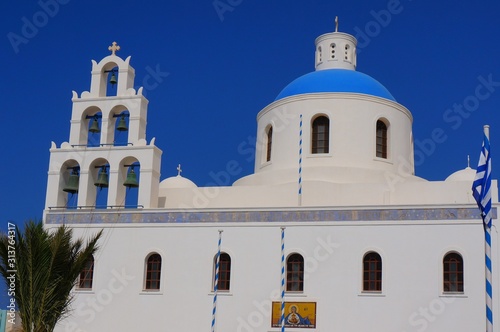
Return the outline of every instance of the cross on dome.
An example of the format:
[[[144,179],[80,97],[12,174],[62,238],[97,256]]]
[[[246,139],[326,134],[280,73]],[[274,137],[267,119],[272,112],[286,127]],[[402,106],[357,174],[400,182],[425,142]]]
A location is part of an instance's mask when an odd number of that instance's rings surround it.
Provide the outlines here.
[[[116,42],[112,42],[112,45],[108,47],[108,50],[112,52],[112,55],[115,55],[115,52],[119,50],[120,50],[120,46],[119,45],[118,46]]]
[[[336,16],[335,19],[335,32],[338,32],[338,27],[339,23],[338,16]]]
[[[181,166],[181,164],[180,164],[177,166],[178,176],[180,176],[182,171]]]

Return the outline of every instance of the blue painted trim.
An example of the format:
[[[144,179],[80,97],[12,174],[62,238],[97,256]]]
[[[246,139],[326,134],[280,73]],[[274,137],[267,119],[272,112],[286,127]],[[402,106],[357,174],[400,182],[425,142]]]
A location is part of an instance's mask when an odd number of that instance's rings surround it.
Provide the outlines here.
[[[381,209],[359,210],[300,210],[278,211],[203,211],[199,212],[165,211],[151,212],[144,210],[112,212],[102,211],[69,210],[61,212],[47,211],[45,224],[69,224],[131,223],[138,224],[205,223],[210,222],[216,223],[235,222],[325,222],[408,221],[416,221],[427,220],[432,221],[481,220],[480,210],[476,208],[428,208],[426,209]],[[497,217],[497,209],[492,207],[493,219]]]

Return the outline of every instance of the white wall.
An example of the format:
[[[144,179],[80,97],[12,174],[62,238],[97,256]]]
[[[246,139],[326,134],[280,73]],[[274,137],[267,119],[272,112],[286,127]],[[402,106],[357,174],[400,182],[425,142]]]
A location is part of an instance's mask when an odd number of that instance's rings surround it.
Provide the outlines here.
[[[211,323],[212,299],[213,258],[217,250],[218,230],[223,229],[222,250],[230,255],[232,260],[231,289],[228,294],[218,294],[218,331],[278,331],[270,328],[270,300],[279,301],[278,292],[280,285],[280,226],[286,225],[285,242],[285,253],[298,252],[305,257],[306,273],[304,292],[296,295],[287,294],[286,301],[317,301],[317,331],[425,331],[449,331],[477,331],[484,323],[484,254],[482,224],[479,220],[429,221],[318,222],[264,223],[194,223],[100,224],[74,225],[75,235],[90,235],[102,227],[106,229],[95,264],[94,287],[92,292],[76,292],[75,313],[58,327],[57,331],[199,331],[208,329]],[[465,268],[465,293],[450,297],[442,294],[441,259],[449,251],[457,251],[463,256]],[[383,259],[383,290],[380,295],[362,293],[362,258],[366,251],[376,250]],[[162,255],[162,270],[161,291],[153,293],[143,292],[145,256],[154,251]],[[116,274],[128,275],[130,280],[120,281]],[[66,329],[65,324],[75,323],[78,329]],[[495,261],[493,269],[497,270],[499,265]],[[496,305],[496,315],[500,313]]]

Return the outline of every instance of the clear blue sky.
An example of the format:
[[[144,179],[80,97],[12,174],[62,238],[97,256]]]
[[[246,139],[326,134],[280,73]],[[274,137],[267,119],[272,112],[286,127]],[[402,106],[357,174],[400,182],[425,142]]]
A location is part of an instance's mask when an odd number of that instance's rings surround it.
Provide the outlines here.
[[[421,153],[416,171],[417,175],[432,180],[444,180],[451,172],[467,167],[467,155],[471,155],[471,167],[476,167],[482,138],[482,125],[491,124],[493,167],[499,165],[500,125],[500,27],[499,22],[500,4],[497,0],[469,1],[379,0],[361,1],[301,0],[251,1],[247,0],[111,1],[43,0],[39,1],[11,1],[2,3],[0,25],[1,95],[0,102],[2,143],[1,154],[1,222],[40,219],[44,207],[50,144],[53,140],[58,146],[69,139],[72,89],[80,93],[90,88],[91,59],[98,61],[109,54],[108,47],[115,40],[122,48],[117,54],[123,58],[132,55],[131,63],[136,71],[136,86],[141,86],[152,70],[161,72],[156,86],[146,91],[149,104],[147,139],[156,138],[156,143],[163,151],[161,179],[176,175],[176,165],[182,163],[183,174],[200,186],[214,182],[209,173],[223,171],[230,161],[236,161],[243,171],[230,182],[253,171],[253,162],[238,150],[239,145],[254,140],[257,113],[272,101],[285,86],[294,79],[314,70],[314,41],[317,36],[334,30],[334,17],[340,16],[340,31],[359,36],[358,70],[376,78],[413,114],[416,148]],[[429,145],[433,130],[443,130],[447,140]],[[417,142],[426,142],[422,149]]]

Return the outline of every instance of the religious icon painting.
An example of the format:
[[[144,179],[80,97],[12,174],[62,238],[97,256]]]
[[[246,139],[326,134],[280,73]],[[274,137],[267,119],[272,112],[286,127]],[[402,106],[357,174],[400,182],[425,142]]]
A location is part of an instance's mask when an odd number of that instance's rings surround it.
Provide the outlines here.
[[[272,318],[271,327],[281,327],[282,316],[285,322],[285,327],[292,328],[316,328],[316,302],[285,302],[284,314],[281,311],[281,302],[272,302]]]

